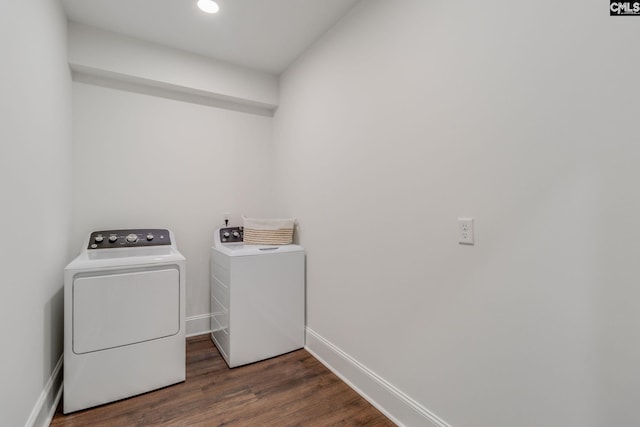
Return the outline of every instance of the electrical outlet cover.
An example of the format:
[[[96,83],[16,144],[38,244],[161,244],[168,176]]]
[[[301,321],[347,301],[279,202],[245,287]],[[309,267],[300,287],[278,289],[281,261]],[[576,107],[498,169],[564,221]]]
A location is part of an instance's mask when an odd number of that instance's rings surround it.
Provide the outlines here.
[[[474,243],[473,222],[473,218],[458,218],[458,226],[459,242],[460,244],[473,245]]]

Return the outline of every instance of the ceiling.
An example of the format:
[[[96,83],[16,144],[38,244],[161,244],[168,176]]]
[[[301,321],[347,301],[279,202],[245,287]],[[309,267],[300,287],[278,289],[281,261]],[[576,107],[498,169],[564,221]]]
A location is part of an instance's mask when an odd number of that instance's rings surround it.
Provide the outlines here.
[[[225,61],[254,69],[276,74],[281,73],[308,47],[330,28],[360,0],[216,0],[220,7],[220,12],[213,15],[203,13],[197,8],[195,0],[63,0],[65,10],[70,20]]]

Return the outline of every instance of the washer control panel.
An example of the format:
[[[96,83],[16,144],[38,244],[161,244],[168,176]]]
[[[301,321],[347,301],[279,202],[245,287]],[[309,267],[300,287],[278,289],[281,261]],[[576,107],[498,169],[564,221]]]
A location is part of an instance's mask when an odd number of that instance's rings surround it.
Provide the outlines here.
[[[220,234],[220,241],[223,243],[232,243],[243,242],[243,227],[228,227],[226,228],[222,228],[219,230]]]
[[[91,233],[89,243],[87,249],[102,249],[128,247],[141,247],[171,245],[170,235],[168,229],[127,229],[125,230],[115,230],[95,231]]]

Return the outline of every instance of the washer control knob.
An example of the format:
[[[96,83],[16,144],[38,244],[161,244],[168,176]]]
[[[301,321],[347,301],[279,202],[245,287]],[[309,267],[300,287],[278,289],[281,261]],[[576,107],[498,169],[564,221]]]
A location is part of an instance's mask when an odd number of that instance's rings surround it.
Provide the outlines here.
[[[239,238],[240,236],[239,232],[235,231],[232,233],[234,238]]]
[[[102,234],[97,235],[94,239],[95,243],[99,243],[103,242],[104,238]]]
[[[154,239],[154,235],[150,233],[146,236],[146,238],[148,241],[152,241]]]
[[[127,235],[126,239],[128,243],[133,243],[137,242],[138,238],[138,236],[137,235],[132,233],[132,234]]]
[[[116,242],[117,238],[118,238],[117,235],[112,234],[109,238],[109,242],[114,243],[112,242]]]
[[[224,238],[228,238],[230,237],[230,233],[228,232],[224,232],[223,235]]]

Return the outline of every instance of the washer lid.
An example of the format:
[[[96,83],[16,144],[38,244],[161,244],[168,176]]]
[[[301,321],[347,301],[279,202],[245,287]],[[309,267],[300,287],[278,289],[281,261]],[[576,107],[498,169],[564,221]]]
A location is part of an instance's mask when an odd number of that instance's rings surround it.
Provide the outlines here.
[[[302,246],[290,244],[291,245],[249,245],[242,243],[232,243],[224,244],[224,243],[217,247],[214,245],[213,249],[221,252],[229,256],[239,256],[260,255],[280,253],[302,252],[305,250]]]

